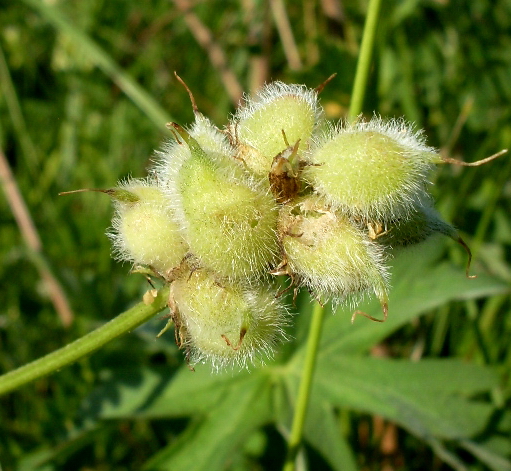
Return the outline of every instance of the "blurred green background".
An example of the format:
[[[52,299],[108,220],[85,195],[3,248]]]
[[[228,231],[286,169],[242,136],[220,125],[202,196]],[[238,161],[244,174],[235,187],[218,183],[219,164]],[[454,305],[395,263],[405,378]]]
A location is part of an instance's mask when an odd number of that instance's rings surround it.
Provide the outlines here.
[[[148,286],[143,278],[110,259],[110,242],[104,234],[112,213],[110,198],[97,193],[58,197],[59,192],[81,188],[110,188],[126,176],[142,177],[160,143],[169,137],[164,124],[171,119],[185,125],[194,119],[188,95],[172,74],[177,71],[192,90],[200,110],[222,127],[244,91],[249,93],[272,79],[315,87],[333,73],[338,74],[320,95],[329,118],[340,119],[347,113],[367,2],[350,0],[256,1],[69,1],[10,0],[0,6],[0,148],[4,156],[0,216],[0,373],[9,371],[78,338],[137,302]],[[441,214],[458,228],[475,254],[472,270],[478,280],[464,280],[465,252],[454,243],[440,239],[396,260],[388,323],[381,325],[360,318],[351,326],[349,309],[328,317],[306,437],[302,469],[375,470],[511,470],[511,349],[510,285],[511,281],[511,159],[508,155],[478,169],[443,166],[433,176],[433,191]],[[66,369],[0,398],[0,470],[281,469],[285,454],[285,436],[300,370],[300,359],[311,306],[305,293],[298,300],[293,338],[269,365],[251,373],[212,375],[206,366],[189,373],[171,335],[154,340],[164,321],[156,319]],[[426,131],[429,143],[450,157],[474,162],[511,145],[511,0],[384,0],[364,110],[364,115],[404,116]],[[11,171],[41,241],[41,251],[27,245],[13,213],[20,210],[5,170]],[[51,289],[43,277],[54,277],[62,291]],[[67,315],[64,298],[68,300],[72,318]]]

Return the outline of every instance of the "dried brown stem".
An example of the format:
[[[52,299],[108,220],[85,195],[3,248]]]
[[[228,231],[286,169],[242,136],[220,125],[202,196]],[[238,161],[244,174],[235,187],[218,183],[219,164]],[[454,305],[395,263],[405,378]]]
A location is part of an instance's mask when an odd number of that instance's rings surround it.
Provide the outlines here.
[[[469,274],[472,258],[472,253],[469,247],[464,241],[461,237],[458,236],[455,240],[456,242],[462,246],[465,250],[468,256],[468,259],[466,267],[466,277],[470,279],[473,279],[477,277],[477,275],[471,275]]]
[[[381,307],[382,307],[383,315],[384,315],[383,319],[379,319],[372,316],[362,311],[358,310],[354,312],[352,316],[351,321],[353,323],[357,315],[361,315],[373,321],[382,323],[386,321],[388,316],[388,305],[385,301]]]
[[[191,9],[191,3],[187,0],[174,0],[176,7],[183,13],[185,22],[194,37],[200,46],[204,48],[214,68],[216,68],[220,76],[226,90],[233,104],[237,106],[243,94],[243,90],[235,75],[229,67],[226,55],[223,50],[215,40],[211,32]]]
[[[64,291],[57,279],[55,278],[45,263],[42,251],[42,244],[34,224],[27,207],[14,178],[7,160],[2,150],[0,150],[0,180],[4,189],[7,200],[24,240],[26,244],[35,256],[35,264],[43,280],[48,291],[49,296],[61,321],[64,326],[68,326],[72,323],[74,316]]]
[[[229,347],[230,347],[235,351],[239,350],[241,347],[244,338],[247,332],[245,328],[242,328],[240,332],[240,337],[237,345],[233,345],[229,339],[225,334],[222,334],[221,336]]]
[[[336,77],[337,73],[334,73],[330,75],[325,81],[315,88],[315,91],[319,94],[322,92],[326,85],[327,85]]]
[[[83,192],[98,192],[107,193],[108,191],[109,190],[100,189],[82,188],[84,189],[79,189],[62,192],[59,192],[58,194],[59,196],[73,194]]]
[[[507,153],[509,151],[506,149],[504,149],[490,156],[475,162],[467,162],[447,157],[442,157],[442,160],[446,163],[463,166],[470,167],[476,167],[487,163]]]
[[[271,42],[272,26],[268,1],[261,3],[254,0],[243,0],[242,4],[243,18],[244,26],[247,32],[246,37],[246,45],[250,53],[249,64],[247,78],[247,91],[252,94],[263,86],[268,81],[269,73],[269,67],[271,52]]]
[[[312,66],[318,63],[320,59],[320,52],[317,37],[318,39],[318,28],[316,10],[316,0],[305,0],[303,4],[303,19],[305,38],[305,54],[307,66]]]
[[[200,113],[199,112],[199,111],[194,98],[193,94],[190,89],[184,81],[177,73],[178,72],[174,71],[174,74],[176,78],[186,90],[189,96],[194,114]]]
[[[303,66],[300,57],[289,21],[285,6],[282,0],[270,0],[270,4],[274,20],[280,37],[288,64],[291,70],[301,70]]]

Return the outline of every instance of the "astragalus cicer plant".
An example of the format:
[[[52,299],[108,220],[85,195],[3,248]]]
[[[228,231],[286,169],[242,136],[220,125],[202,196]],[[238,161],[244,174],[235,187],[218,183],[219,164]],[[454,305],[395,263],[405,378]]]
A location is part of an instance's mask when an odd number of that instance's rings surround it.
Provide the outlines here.
[[[184,349],[190,364],[208,361],[217,369],[232,364],[245,366],[262,353],[270,356],[279,341],[285,339],[284,327],[290,322],[289,310],[283,304],[274,277],[288,276],[291,289],[306,288],[317,302],[355,303],[365,294],[375,295],[382,307],[382,318],[372,320],[385,321],[388,311],[389,271],[387,265],[391,248],[418,243],[435,233],[442,233],[461,243],[470,256],[470,252],[454,228],[435,212],[429,190],[428,177],[434,165],[446,162],[435,149],[426,144],[424,134],[402,119],[385,120],[377,115],[367,122],[361,118],[354,123],[328,123],[318,98],[319,89],[275,82],[265,86],[253,97],[246,97],[225,128],[221,130],[199,112],[190,91],[196,122],[185,128],[175,123],[168,124],[175,137],[156,152],[156,161],[146,178],[123,181],[115,189],[105,190],[115,200],[115,213],[110,233],[115,256],[147,271],[170,285],[169,308],[178,346]]]

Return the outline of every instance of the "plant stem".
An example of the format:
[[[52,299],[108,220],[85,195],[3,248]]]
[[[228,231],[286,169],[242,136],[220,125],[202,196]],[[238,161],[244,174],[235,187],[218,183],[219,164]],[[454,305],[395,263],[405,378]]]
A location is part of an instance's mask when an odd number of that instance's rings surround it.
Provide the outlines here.
[[[288,444],[288,450],[285,464],[282,471],[293,471],[295,466],[295,460],[301,443],[306,414],[310,393],[318,349],[322,328],[324,316],[324,310],[322,306],[316,302],[313,312],[307,344],[305,360],[300,384],[297,399],[294,417]]]
[[[306,350],[306,356],[294,414],[292,426],[288,444],[286,460],[282,471],[293,471],[295,467],[296,457],[300,448],[315,365],[324,317],[324,309],[317,302],[313,312]],[[368,10],[357,67],[348,117],[349,121],[354,121],[361,112],[367,84],[367,79],[371,61],[371,57],[379,14],[381,0],[370,0]]]
[[[166,307],[169,294],[169,287],[164,287],[159,292],[157,296],[151,304],[147,305],[141,302],[132,308],[126,311],[94,331],[67,345],[62,348],[17,369],[0,376],[0,395],[10,392],[21,386],[58,370],[93,352],[115,338],[134,329]]]
[[[380,8],[381,0],[370,0],[363,35],[356,72],[348,116],[350,122],[354,121],[358,115],[362,112],[363,102],[367,84],[367,80],[371,63],[372,52],[376,34],[376,31]]]

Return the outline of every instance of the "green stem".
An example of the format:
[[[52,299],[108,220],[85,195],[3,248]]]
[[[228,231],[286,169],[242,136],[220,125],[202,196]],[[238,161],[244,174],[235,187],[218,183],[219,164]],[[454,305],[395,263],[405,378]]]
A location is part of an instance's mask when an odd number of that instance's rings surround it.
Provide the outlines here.
[[[294,471],[296,458],[300,448],[312,383],[313,376],[324,317],[324,310],[317,302],[313,312],[306,350],[305,362],[297,399],[288,446],[286,460],[282,471]],[[371,59],[371,54],[374,42],[380,7],[381,0],[370,0],[357,67],[348,118],[352,122],[362,111],[363,98],[365,94]]]
[[[166,307],[170,289],[166,287],[161,289],[152,303],[148,305],[141,303],[126,311],[94,331],[67,345],[62,348],[17,369],[0,376],[0,395],[10,392],[23,385],[54,372],[93,352],[115,338],[134,329]]]
[[[324,310],[320,304],[316,303],[313,312],[306,349],[306,353],[301,382],[299,388],[294,416],[290,435],[288,443],[288,450],[285,464],[282,471],[293,471],[295,468],[295,460],[300,448],[312,382],[321,334],[324,316]]]
[[[363,103],[371,61],[372,51],[374,43],[381,2],[381,0],[370,0],[363,35],[356,72],[350,106],[347,119],[351,122],[355,120],[358,115],[362,112]]]

